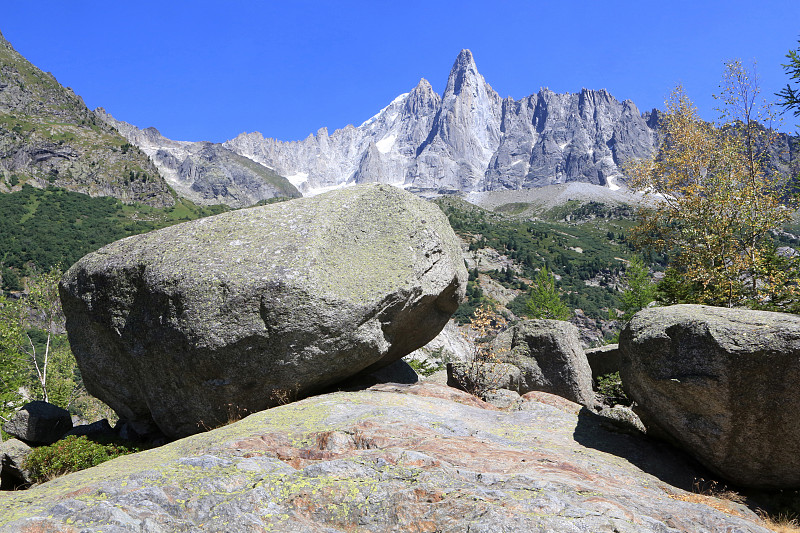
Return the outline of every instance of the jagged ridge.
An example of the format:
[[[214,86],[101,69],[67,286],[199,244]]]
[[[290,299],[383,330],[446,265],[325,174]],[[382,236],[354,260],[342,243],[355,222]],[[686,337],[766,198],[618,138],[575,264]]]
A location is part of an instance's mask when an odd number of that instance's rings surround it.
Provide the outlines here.
[[[655,149],[657,138],[655,113],[641,113],[631,101],[620,102],[604,90],[583,90],[576,94],[558,94],[546,89],[520,100],[501,99],[480,74],[470,50],[462,50],[452,67],[444,94],[440,97],[423,78],[411,92],[401,95],[377,114],[358,127],[348,126],[329,134],[325,127],[302,141],[286,142],[265,138],[259,133],[246,133],[224,143],[225,147],[269,167],[286,176],[306,195],[349,184],[376,181],[418,190],[461,191],[514,190],[577,181],[616,188],[622,176],[620,165],[632,158],[647,157]]]
[[[102,108],[97,108],[94,113],[103,122],[115,128],[130,142],[137,146],[149,156],[168,183],[182,196],[202,205],[207,205],[223,203],[235,207],[244,207],[277,197],[292,198],[302,195],[288,180],[262,165],[238,154],[217,143],[173,141],[162,136],[156,128],[140,129],[130,124],[116,119]]]

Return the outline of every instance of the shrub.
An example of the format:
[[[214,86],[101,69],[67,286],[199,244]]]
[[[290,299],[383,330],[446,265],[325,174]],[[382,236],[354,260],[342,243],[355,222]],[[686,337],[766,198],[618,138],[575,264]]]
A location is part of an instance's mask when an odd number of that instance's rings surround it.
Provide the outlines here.
[[[405,360],[417,374],[427,377],[443,369],[444,365],[440,363],[433,363],[427,360],[421,360],[410,358],[412,359]]]
[[[624,392],[619,372],[616,372],[598,376],[596,391],[602,396],[603,402],[608,405],[630,405],[632,403]]]
[[[492,342],[500,332],[506,328],[507,320],[495,310],[486,305],[476,309],[468,329],[464,333],[472,345],[472,352],[468,358],[464,377],[465,383],[461,384],[467,392],[481,398],[488,392],[498,388],[498,384],[503,375],[500,350],[493,346]]]
[[[142,448],[128,443],[116,442],[100,442],[91,440],[85,436],[69,436],[51,445],[34,448],[24,461],[24,468],[30,471],[31,479],[36,483],[41,483],[62,475],[92,467],[120,456],[140,451]]]

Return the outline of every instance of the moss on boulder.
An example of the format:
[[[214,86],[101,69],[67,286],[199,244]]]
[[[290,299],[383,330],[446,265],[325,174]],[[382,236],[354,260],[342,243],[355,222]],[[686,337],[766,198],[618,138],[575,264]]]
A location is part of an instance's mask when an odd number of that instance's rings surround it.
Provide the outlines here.
[[[60,288],[70,342],[88,390],[114,408],[120,416],[145,428],[155,426],[168,436],[181,437],[224,423],[232,414],[259,411],[296,396],[306,395],[357,373],[387,365],[430,341],[444,326],[464,293],[467,276],[456,237],[439,208],[392,186],[369,185],[343,189],[320,196],[222,214],[118,241],[84,257],[65,274]]]

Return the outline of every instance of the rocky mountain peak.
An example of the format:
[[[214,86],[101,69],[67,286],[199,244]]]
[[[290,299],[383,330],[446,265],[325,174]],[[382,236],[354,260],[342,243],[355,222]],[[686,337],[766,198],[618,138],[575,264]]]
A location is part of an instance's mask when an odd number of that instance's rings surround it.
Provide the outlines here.
[[[405,100],[405,105],[408,112],[414,115],[418,116],[432,112],[435,113],[439,106],[441,100],[438,94],[435,93],[430,83],[423,77],[415,88],[410,92]]]
[[[71,90],[60,85],[53,75],[37,68],[16,51],[8,41],[0,37],[0,122],[5,127],[0,127],[0,192],[6,192],[27,183],[40,186],[51,185],[96,196],[114,196],[126,202],[140,202],[159,207],[171,205],[175,202],[171,191],[147,156],[138,150],[131,150],[125,139],[109,126],[100,121]],[[6,183],[2,175],[16,176],[16,184]]]
[[[545,88],[527,98],[502,100],[479,72],[472,52],[466,48],[457,55],[450,71],[444,93],[440,97],[424,77],[407,93],[401,94],[357,127],[349,126],[332,132],[322,129],[302,140],[289,142],[266,138],[257,133],[244,134],[224,143],[225,147],[283,175],[305,195],[312,195],[345,185],[369,182],[388,183],[416,190],[449,191],[469,191],[524,188],[576,181],[614,187],[622,175],[618,165],[630,158],[650,155],[655,145],[654,120],[649,122],[633,107],[621,103],[605,90],[560,94]]]
[[[486,82],[479,73],[473,56],[470,50],[465,49],[460,52],[451,69],[445,93],[445,98],[449,94],[459,94],[467,88],[474,88]]]

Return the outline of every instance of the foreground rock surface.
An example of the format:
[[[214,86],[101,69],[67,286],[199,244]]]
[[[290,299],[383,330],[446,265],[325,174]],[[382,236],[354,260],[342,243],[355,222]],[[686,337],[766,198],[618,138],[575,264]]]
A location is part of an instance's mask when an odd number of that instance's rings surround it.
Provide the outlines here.
[[[117,241],[83,258],[66,273],[60,288],[69,339],[88,391],[110,405],[123,418],[139,425],[142,432],[154,424],[167,436],[180,437],[220,425],[235,414],[255,412],[320,389],[359,372],[377,369],[426,344],[440,332],[463,296],[467,277],[457,240],[443,213],[435,206],[391,186],[367,185],[269,206],[228,213]]]
[[[322,395],[253,415],[235,424],[171,443],[161,448],[117,459],[91,469],[62,477],[22,493],[0,495],[0,531],[126,531],[330,531],[535,531],[700,532],[723,531],[764,532],[754,514],[737,504],[714,499],[713,504],[727,511],[681,500],[689,495],[648,472],[690,485],[694,475],[675,454],[659,444],[604,429],[598,418],[572,402],[544,393],[533,393],[518,411],[502,412],[464,393],[436,384],[406,386],[380,385],[365,391]]]
[[[694,455],[711,470],[740,485],[763,488],[800,488],[800,367],[800,317],[786,314],[691,305],[677,305],[668,307],[647,309],[637,313],[620,336],[622,359],[621,378],[628,394],[638,405],[637,409],[649,432],[662,434]]]

